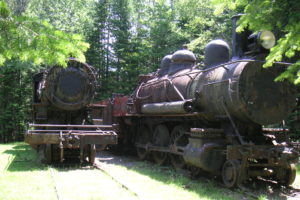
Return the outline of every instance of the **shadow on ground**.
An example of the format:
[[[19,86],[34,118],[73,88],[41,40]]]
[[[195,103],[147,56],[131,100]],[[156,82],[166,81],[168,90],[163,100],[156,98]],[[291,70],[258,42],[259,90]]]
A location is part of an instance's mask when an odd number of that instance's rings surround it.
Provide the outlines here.
[[[166,185],[175,185],[175,187],[179,187],[191,192],[195,193],[199,198],[212,199],[243,199],[245,200],[250,198],[243,198],[244,195],[240,193],[232,193],[232,191],[220,186],[218,181],[216,181],[216,178],[207,174],[204,176],[196,180],[191,178],[189,171],[185,170],[181,170],[177,171],[169,166],[160,166],[151,162],[147,161],[141,161],[137,158],[132,156],[125,156],[115,155],[107,151],[98,153],[99,164],[103,163],[103,165],[115,165],[125,167],[129,170],[148,177],[152,179],[160,182]]]
[[[89,163],[79,164],[79,159],[73,160],[68,160],[67,162],[61,163],[55,163],[51,165],[47,165],[43,163],[41,157],[37,152],[37,151],[30,146],[26,144],[22,143],[19,144],[17,144],[10,149],[3,152],[5,154],[10,154],[9,159],[10,159],[8,164],[7,171],[13,172],[20,171],[27,171],[44,170],[48,170],[49,166],[53,167],[57,170],[60,171],[64,171],[77,169],[81,169],[85,170],[94,169],[94,167],[89,165],[87,164]]]
[[[42,170],[46,170],[47,166],[39,162],[38,156],[36,151],[32,149],[29,145],[21,143],[17,144],[10,149],[3,152],[5,154],[9,154],[10,156],[8,157],[12,160],[10,160],[8,165],[7,170],[12,172],[17,171],[29,171]]]
[[[245,188],[238,188],[231,190],[224,187],[221,182],[220,178],[211,176],[207,173],[202,175],[196,179],[192,178],[188,170],[183,170],[177,171],[170,166],[160,166],[148,161],[139,161],[137,157],[129,156],[115,155],[110,152],[105,151],[97,154],[99,161],[107,164],[118,165],[134,171],[140,174],[145,175],[160,182],[174,184],[196,193],[201,197],[207,197],[210,199],[217,199],[220,197],[213,191],[218,191],[224,194],[224,198],[229,199],[273,199],[277,200],[296,199],[300,199],[300,190],[296,188],[280,186],[273,182],[269,182],[262,180],[254,180],[245,185]]]

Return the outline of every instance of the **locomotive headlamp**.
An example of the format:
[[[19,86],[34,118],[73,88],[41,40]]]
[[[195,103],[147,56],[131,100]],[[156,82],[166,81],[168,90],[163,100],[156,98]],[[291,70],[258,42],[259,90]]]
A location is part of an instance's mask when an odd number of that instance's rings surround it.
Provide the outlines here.
[[[263,48],[267,49],[271,49],[275,44],[275,39],[276,41],[274,34],[270,31],[262,31],[258,33],[258,37],[257,38],[259,43]]]

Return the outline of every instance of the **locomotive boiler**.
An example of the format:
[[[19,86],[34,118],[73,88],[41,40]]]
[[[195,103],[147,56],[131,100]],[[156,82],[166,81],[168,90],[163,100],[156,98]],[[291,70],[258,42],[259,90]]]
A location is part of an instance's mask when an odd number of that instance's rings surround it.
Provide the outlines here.
[[[288,81],[277,82],[273,81],[287,67],[288,63],[275,63],[271,68],[263,68],[264,60],[270,49],[275,43],[275,38],[272,32],[264,31],[254,34],[247,31],[236,34],[234,25],[232,41],[232,55],[230,59],[230,47],[224,40],[214,40],[206,45],[204,64],[196,64],[196,57],[192,52],[186,49],[180,50],[171,55],[164,56],[158,71],[150,74],[140,76],[139,84],[133,93],[129,96],[116,95],[112,101],[103,102],[112,115],[111,119],[106,120],[108,124],[112,122],[119,124],[119,145],[128,146],[134,146],[140,159],[151,157],[157,164],[164,164],[170,160],[175,169],[189,166],[194,174],[204,171],[221,176],[224,183],[227,187],[234,187],[243,183],[252,178],[261,177],[274,180],[280,184],[289,185],[294,182],[296,174],[295,164],[298,160],[298,153],[289,141],[288,130],[281,128],[266,128],[271,124],[280,123],[288,116],[295,104],[295,89]],[[233,20],[235,25],[237,17]]]
[[[46,162],[51,163],[59,161],[62,162],[71,158],[80,158],[81,163],[86,160],[92,164],[94,163],[96,152],[96,145],[103,146],[116,143],[116,135],[111,126],[103,126],[94,124],[95,119],[90,111],[94,107],[98,105],[90,104],[95,94],[96,86],[96,81],[94,69],[85,63],[80,62],[75,59],[70,58],[68,62],[68,66],[64,68],[60,66],[53,66],[48,70],[38,73],[33,76],[33,118],[34,124],[30,124],[30,128],[25,135],[25,141],[38,150],[43,154]]]

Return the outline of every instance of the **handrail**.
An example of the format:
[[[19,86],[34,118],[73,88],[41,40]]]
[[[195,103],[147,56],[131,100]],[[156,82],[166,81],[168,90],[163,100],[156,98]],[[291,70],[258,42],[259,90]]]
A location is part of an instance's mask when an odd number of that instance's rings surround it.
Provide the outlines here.
[[[78,125],[62,124],[29,124],[29,126],[34,127],[62,127],[66,128],[65,127],[69,128],[73,127],[71,128],[113,128],[113,126],[111,125]]]

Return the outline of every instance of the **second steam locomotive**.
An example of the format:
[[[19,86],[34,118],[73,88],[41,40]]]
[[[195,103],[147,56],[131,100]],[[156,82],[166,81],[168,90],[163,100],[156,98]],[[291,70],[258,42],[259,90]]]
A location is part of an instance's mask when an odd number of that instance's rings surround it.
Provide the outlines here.
[[[157,72],[146,75],[141,75],[138,86],[130,96],[115,95],[112,100],[100,102],[103,106],[103,124],[118,124],[118,131],[119,145],[136,148],[139,159],[146,159],[150,155],[157,164],[165,164],[169,159],[175,168],[181,168],[188,165],[194,173],[205,171],[221,176],[224,183],[227,187],[233,187],[243,183],[251,178],[262,177],[274,180],[281,184],[289,185],[294,182],[296,173],[295,164],[298,159],[298,155],[286,136],[287,130],[280,128],[266,128],[266,125],[282,122],[292,110],[295,103],[295,90],[287,81],[279,82],[273,81],[286,67],[284,63],[276,63],[270,68],[263,68],[264,60],[270,48],[275,44],[274,35],[269,31],[263,31],[257,34],[252,34],[245,32],[237,34],[234,30],[232,45],[232,58],[230,58],[230,50],[228,44],[221,40],[215,40],[206,45],[204,65],[197,65],[195,56],[191,51],[184,49],[167,56],[162,60],[161,67]]]
[[[67,69],[60,66],[54,66],[47,70],[36,74],[33,78],[33,119],[34,123],[25,135],[25,141],[42,153],[47,163],[62,162],[66,159],[76,159],[80,158],[81,162],[87,161],[92,164],[95,162],[96,146],[103,147],[109,144],[116,144],[117,140],[116,132],[112,131],[112,126],[105,126],[94,123],[97,120],[91,111],[96,109],[97,105],[91,104],[96,90],[96,82],[95,73],[92,67],[86,64],[71,58],[68,63]]]

